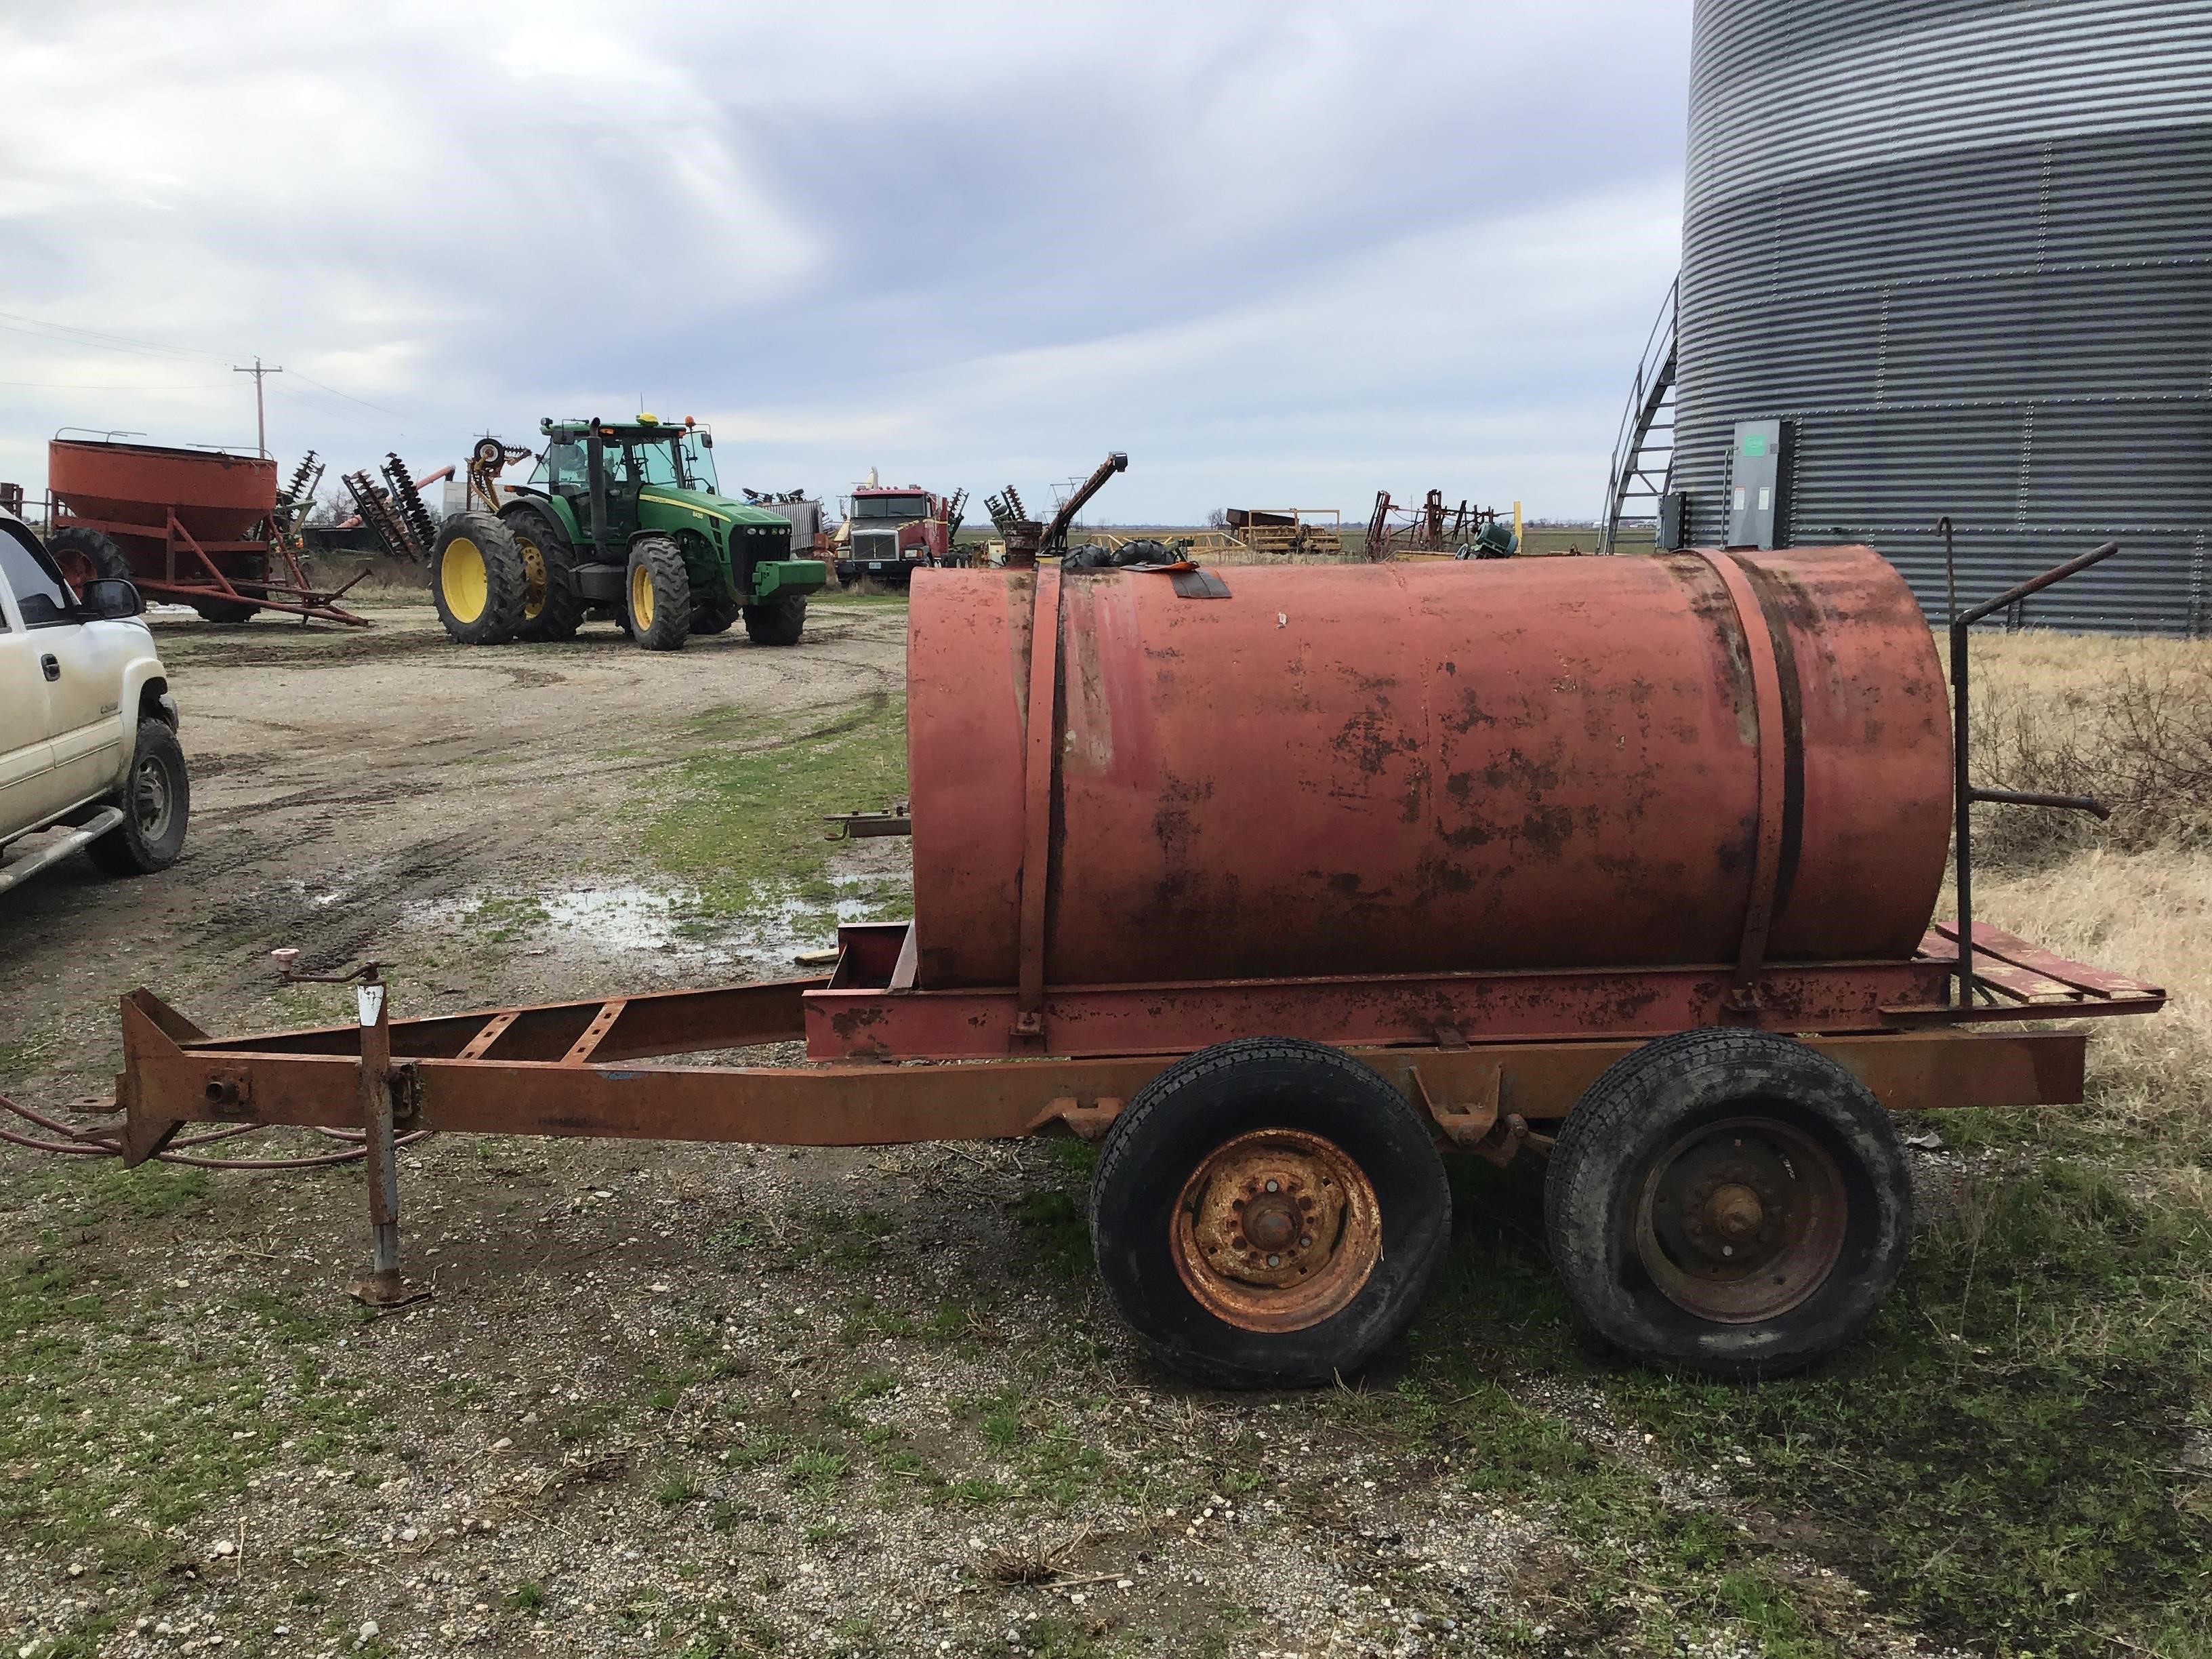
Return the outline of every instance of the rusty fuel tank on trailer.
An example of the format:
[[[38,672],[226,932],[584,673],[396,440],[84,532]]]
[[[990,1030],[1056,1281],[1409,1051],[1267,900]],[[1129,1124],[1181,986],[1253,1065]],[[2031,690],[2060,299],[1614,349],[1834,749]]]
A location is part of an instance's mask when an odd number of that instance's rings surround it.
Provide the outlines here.
[[[1945,866],[1950,781],[1947,700],[1929,629],[1903,580],[1870,548],[1844,547],[1462,566],[1226,568],[1198,582],[1156,571],[923,571],[913,586],[908,720],[918,988],[1010,986],[1020,976],[1024,849],[1048,854],[1041,973],[1055,986],[1666,963],[1910,958],[1929,919]],[[1050,794],[1025,788],[1027,709],[1051,700]],[[1040,584],[1059,621],[1050,676],[1032,675],[1031,637]]]

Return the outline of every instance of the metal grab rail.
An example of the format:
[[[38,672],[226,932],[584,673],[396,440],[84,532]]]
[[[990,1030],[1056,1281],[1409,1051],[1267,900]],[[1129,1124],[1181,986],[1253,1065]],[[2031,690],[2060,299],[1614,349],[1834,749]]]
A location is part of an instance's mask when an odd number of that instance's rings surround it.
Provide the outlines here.
[[[1962,613],[1954,610],[1949,623],[1950,676],[1954,694],[1954,834],[1958,929],[1958,1005],[1970,1006],[1973,1003],[1971,808],[1977,803],[2029,805],[2087,811],[2102,820],[2110,817],[2110,809],[2091,797],[1984,788],[1971,784],[1967,746],[1971,678],[1969,638],[1971,625],[2106,560],[2121,550],[2114,539],[2027,580]],[[1955,596],[1955,569],[1948,516],[1938,526],[1945,537],[1948,590]]]

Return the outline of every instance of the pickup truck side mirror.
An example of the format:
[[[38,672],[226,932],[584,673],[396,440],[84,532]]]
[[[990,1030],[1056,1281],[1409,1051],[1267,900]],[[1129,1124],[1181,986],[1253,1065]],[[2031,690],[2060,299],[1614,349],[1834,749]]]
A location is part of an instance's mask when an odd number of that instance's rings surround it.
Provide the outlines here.
[[[104,620],[126,619],[142,614],[143,608],[143,598],[131,580],[118,578],[101,578],[85,582],[81,593],[81,608],[94,618]]]

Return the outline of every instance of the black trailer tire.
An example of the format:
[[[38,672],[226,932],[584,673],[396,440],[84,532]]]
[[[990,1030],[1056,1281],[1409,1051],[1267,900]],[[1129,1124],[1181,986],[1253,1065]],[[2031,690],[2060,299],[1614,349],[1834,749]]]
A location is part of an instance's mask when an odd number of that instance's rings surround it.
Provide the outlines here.
[[[133,580],[127,557],[116,542],[105,533],[83,526],[68,526],[58,530],[46,538],[45,546],[66,580],[80,596],[87,580],[106,579]]]
[[[524,558],[507,527],[497,517],[477,511],[452,515],[442,525],[430,558],[429,584],[433,599],[446,630],[458,643],[495,646],[513,639],[520,627],[529,587]]]
[[[680,650],[689,635],[692,605],[689,570],[678,544],[666,537],[646,536],[631,544],[624,594],[633,641],[641,648],[652,651]]]
[[[572,639],[581,624],[586,606],[575,587],[573,574],[574,556],[572,544],[556,523],[536,507],[518,506],[503,510],[500,517],[513,538],[524,565],[526,594],[516,637],[536,643]]]
[[[804,630],[807,601],[804,595],[769,600],[767,604],[744,606],[743,612],[746,632],[752,643],[762,646],[787,647],[799,643]]]
[[[262,608],[250,602],[216,599],[195,599],[189,601],[191,608],[207,623],[222,625],[236,625],[249,622]]]
[[[1100,1274],[1121,1316],[1166,1364],[1205,1383],[1238,1388],[1320,1385],[1357,1371],[1407,1330],[1439,1272],[1451,1237],[1451,1197],[1431,1127],[1383,1077],[1338,1049],[1299,1039],[1261,1036],[1218,1044],[1183,1059],[1146,1084],[1113,1125],[1091,1183],[1089,1226]]]
[[[1731,1378],[1776,1375],[1803,1367],[1852,1340],[1873,1318],[1902,1271],[1913,1231],[1913,1194],[1894,1122],[1866,1086],[1835,1061],[1786,1036],[1750,1030],[1706,1029],[1660,1038],[1614,1063],[1586,1092],[1561,1127],[1546,1178],[1545,1208],[1548,1249],[1577,1310],[1602,1339],[1638,1359]]]
[[[714,635],[726,632],[740,613],[741,607],[732,601],[726,599],[714,599],[700,604],[693,611],[690,631],[695,635]]]
[[[130,774],[113,804],[124,810],[124,823],[85,848],[96,867],[111,876],[134,877],[166,870],[181,854],[189,825],[190,787],[185,763],[174,731],[160,719],[143,719],[138,724]]]

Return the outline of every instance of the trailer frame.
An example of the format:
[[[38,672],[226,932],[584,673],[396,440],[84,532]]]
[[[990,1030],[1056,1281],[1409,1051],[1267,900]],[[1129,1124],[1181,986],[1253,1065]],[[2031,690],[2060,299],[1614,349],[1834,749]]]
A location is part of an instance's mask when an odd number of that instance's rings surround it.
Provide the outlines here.
[[[1665,1033],[1715,1023],[1788,1032],[1845,1067],[1890,1111],[2081,1103],[2087,1034],[2081,1028],[1984,1032],[1982,1023],[2155,1012],[2166,1000],[2158,987],[2064,959],[1984,925],[1973,930],[1978,983],[1991,1003],[1944,1006],[1942,988],[1960,967],[1956,930],[1934,929],[1909,963],[1770,966],[1763,989],[1795,973],[1801,991],[1729,1013],[1735,968],[1669,969],[1090,988],[1048,995],[1040,1024],[1062,1052],[1028,1051],[1018,987],[982,993],[921,994],[892,985],[912,953],[910,923],[842,927],[836,969],[823,975],[393,1020],[389,984],[374,963],[356,973],[357,1019],[346,1024],[215,1039],[144,988],[123,999],[122,1155],[133,1166],[159,1153],[187,1124],[313,1127],[366,1134],[372,1271],[355,1293],[380,1306],[413,1298],[399,1273],[397,1137],[439,1131],[837,1147],[1070,1133],[1099,1141],[1143,1085],[1182,1057],[1253,1029],[1270,1012],[1344,1050],[1388,1081],[1432,1124],[1440,1142],[1503,1162],[1549,1145],[1546,1133],[1613,1063]],[[640,1064],[797,1041],[827,1054],[800,1065]],[[885,1031],[912,1045],[893,1054]],[[1818,1006],[1829,1024],[1802,1022]]]

